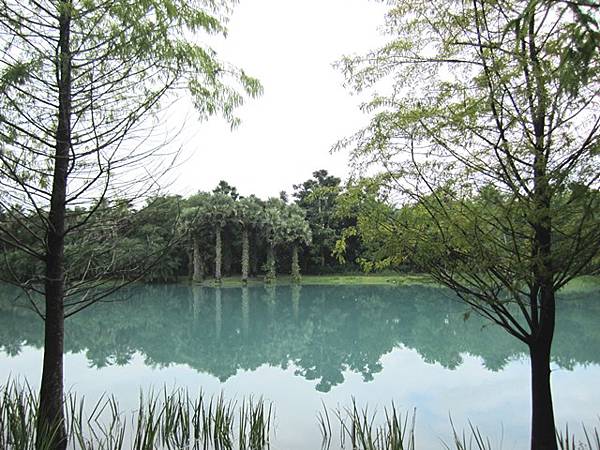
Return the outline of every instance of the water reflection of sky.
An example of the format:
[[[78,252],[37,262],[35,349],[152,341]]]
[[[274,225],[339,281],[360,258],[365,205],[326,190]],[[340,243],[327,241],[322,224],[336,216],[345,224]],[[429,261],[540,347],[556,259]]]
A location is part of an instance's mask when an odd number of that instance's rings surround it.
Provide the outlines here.
[[[409,345],[397,344],[380,354],[374,353],[383,368],[378,372],[361,371],[356,361],[373,362],[373,355],[352,356],[352,351],[365,353],[386,348],[382,343],[360,341],[379,338],[377,332],[388,333],[395,329],[382,326],[364,328],[351,317],[337,319],[355,327],[321,323],[325,331],[314,330],[319,326],[319,318],[327,318],[333,307],[334,318],[345,304],[335,304],[329,291],[326,302],[312,298],[318,292],[311,289],[303,290],[299,305],[289,302],[287,290],[281,288],[276,309],[266,303],[258,306],[263,290],[250,297],[250,311],[243,312],[261,326],[247,325],[247,338],[262,348],[271,342],[260,333],[270,331],[277,340],[286,334],[291,341],[271,350],[277,355],[264,354],[268,361],[253,369],[240,367],[221,382],[217,375],[200,371],[177,361],[177,355],[185,354],[191,357],[185,343],[166,340],[176,361],[168,365],[158,364],[139,350],[134,351],[127,364],[93,367],[85,351],[65,354],[66,387],[93,401],[105,392],[116,395],[124,411],[137,405],[140,390],[163,387],[185,387],[192,393],[201,389],[208,394],[223,391],[227,397],[262,396],[274,403],[276,410],[276,449],[317,449],[321,445],[316,416],[322,401],[331,408],[348,406],[353,396],[359,404],[381,409],[392,401],[405,413],[417,408],[417,448],[441,448],[440,439],[449,442],[451,438],[449,413],[459,429],[466,428],[470,419],[496,444],[503,440],[502,449],[527,448],[530,410],[529,365],[520,347],[509,339],[498,344],[500,349],[486,349],[495,339],[475,334],[483,329],[478,323],[461,324],[456,317],[461,309],[453,305],[443,314],[431,314],[426,322],[407,315],[410,311],[423,313],[420,304],[395,310],[387,305],[389,292],[379,295],[373,310],[353,306],[352,312],[380,322],[384,316],[399,315],[402,334],[410,340]],[[575,428],[582,422],[596,424],[599,411],[600,393],[596,388],[600,373],[597,357],[598,347],[570,351],[564,344],[574,339],[570,331],[562,329],[561,359],[570,361],[571,371],[553,363],[552,381],[558,425],[568,422]],[[216,344],[214,332],[219,328],[221,341],[246,347],[234,337],[244,329],[243,317],[233,317],[239,309],[232,290],[222,297],[221,311],[223,323],[217,327],[211,297],[205,301],[205,321],[196,324],[206,328],[213,326],[213,331],[199,331],[211,346]],[[0,381],[11,377],[26,377],[33,386],[39,384],[42,350],[26,344],[14,358],[0,351]],[[339,356],[357,366],[353,369],[341,363],[340,381],[321,391],[317,389],[322,379],[307,380],[304,376],[311,364],[333,367]],[[587,344],[594,343],[594,339],[581,324],[593,312],[581,309],[564,315],[570,325],[577,325]],[[442,356],[444,344],[451,350],[462,349],[458,355],[461,363],[456,365]],[[121,339],[134,341],[135,325],[130,324],[120,332]],[[503,362],[501,370],[490,370],[484,366],[484,359],[495,361],[496,356]],[[445,325],[454,327],[436,349],[431,346],[445,331]],[[277,362],[287,350],[296,363],[282,364]],[[338,347],[328,350],[324,336],[330,336]],[[166,349],[154,350],[148,346],[144,350],[164,356]],[[116,352],[110,346],[101,349],[107,356]],[[468,329],[469,336],[454,336],[461,329]],[[420,328],[426,325],[433,326],[430,336]],[[71,337],[81,332],[73,323]],[[287,333],[272,326],[273,322],[281,324]],[[349,342],[346,350],[338,348],[344,340]],[[82,317],[82,328],[93,317]],[[182,306],[176,302],[170,306],[171,312]],[[326,304],[329,312],[319,312],[319,308]],[[365,381],[364,373],[372,375],[372,381]]]

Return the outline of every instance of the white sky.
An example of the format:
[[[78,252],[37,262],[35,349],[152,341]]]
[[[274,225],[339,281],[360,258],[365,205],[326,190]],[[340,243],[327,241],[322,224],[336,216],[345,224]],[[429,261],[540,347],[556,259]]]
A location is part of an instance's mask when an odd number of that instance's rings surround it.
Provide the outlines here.
[[[347,178],[347,154],[330,154],[329,150],[336,141],[357,131],[368,119],[358,109],[359,99],[343,87],[343,76],[331,65],[343,55],[362,53],[384,42],[378,30],[383,21],[385,9],[383,3],[366,0],[243,0],[236,8],[228,27],[229,37],[219,46],[220,58],[243,68],[247,73],[260,79],[264,87],[264,95],[255,100],[249,100],[237,113],[242,119],[242,125],[232,132],[223,120],[212,119],[204,123],[196,124],[191,111],[185,128],[195,130],[192,136],[187,130],[184,139],[184,162],[176,171],[176,180],[167,190],[187,196],[199,190],[212,190],[222,178],[235,186],[242,195],[255,194],[262,198],[277,196],[282,189],[292,193],[292,185],[308,179],[315,170],[324,168],[334,175]]]

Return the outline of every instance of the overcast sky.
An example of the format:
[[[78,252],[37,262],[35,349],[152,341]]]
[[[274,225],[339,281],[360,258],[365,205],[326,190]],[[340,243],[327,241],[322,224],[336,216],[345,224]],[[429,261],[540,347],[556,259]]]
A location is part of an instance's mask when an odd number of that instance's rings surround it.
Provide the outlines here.
[[[228,38],[218,48],[221,58],[242,67],[247,73],[260,79],[264,87],[264,95],[255,100],[251,100],[238,112],[243,124],[232,132],[224,121],[215,119],[199,124],[189,117],[183,139],[185,162],[177,169],[176,180],[169,190],[186,196],[200,190],[212,190],[219,180],[225,179],[244,195],[255,194],[262,198],[278,195],[281,190],[292,191],[292,185],[308,179],[313,171],[323,168],[344,179],[348,172],[346,154],[330,154],[329,150],[336,141],[357,131],[368,120],[357,108],[359,100],[343,87],[343,77],[331,65],[343,55],[361,53],[375,47],[383,41],[378,29],[382,25],[385,8],[381,3],[367,0],[241,0],[231,19]]]

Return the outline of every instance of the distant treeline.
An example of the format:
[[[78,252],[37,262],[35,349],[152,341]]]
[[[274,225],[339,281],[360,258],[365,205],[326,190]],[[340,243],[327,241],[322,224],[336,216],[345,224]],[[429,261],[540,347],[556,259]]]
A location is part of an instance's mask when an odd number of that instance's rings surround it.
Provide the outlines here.
[[[188,278],[196,281],[241,275],[241,279],[260,278],[272,283],[278,274],[290,274],[294,282],[300,281],[300,274],[327,274],[387,270],[406,272],[419,272],[436,267],[455,267],[456,272],[462,272],[465,255],[473,259],[472,264],[481,264],[483,242],[474,241],[456,230],[469,225],[472,216],[498,215],[513,207],[514,201],[489,185],[459,202],[443,200],[447,212],[434,222],[424,213],[427,208],[435,208],[443,193],[424,198],[419,202],[395,201],[377,180],[368,179],[342,186],[340,179],[320,169],[310,179],[295,185],[291,196],[282,190],[278,196],[264,200],[252,195],[245,197],[226,181],[222,181],[210,192],[199,192],[186,198],[175,195],[156,196],[148,199],[142,207],[120,199],[103,199],[88,207],[71,208],[67,212],[67,225],[77,229],[76,233],[67,232],[65,246],[67,283],[78,296],[78,286],[93,286],[104,280],[143,280],[149,282],[170,282]],[[44,231],[48,213],[42,209],[28,211],[16,206],[0,211],[1,279],[24,286],[41,285],[44,280]],[[516,238],[527,249],[529,237],[526,220],[507,221],[501,225],[509,230],[487,230],[496,234],[498,242]],[[556,203],[575,209],[590,209],[582,200],[581,190],[575,186],[561,194]],[[515,254],[497,246],[489,250],[491,262],[514,261]],[[554,245],[562,248],[568,258],[574,241],[557,231],[553,239]],[[571,224],[555,221],[556,227],[568,228]],[[449,247],[458,256],[447,255]],[[587,266],[598,266],[595,258]],[[586,267],[581,273],[595,273]],[[592,198],[597,198],[597,191],[591,191]]]
[[[236,188],[222,180],[212,192],[199,192],[186,198],[176,195],[168,195],[149,198],[142,208],[120,199],[104,199],[92,207],[68,209],[67,223],[81,223],[83,218],[88,217],[80,232],[68,234],[65,249],[67,265],[67,281],[108,278],[125,279],[141,279],[151,282],[168,282],[188,277],[197,281],[241,274],[243,279],[250,277],[263,277],[270,282],[279,274],[290,274],[298,281],[301,273],[326,274],[361,270],[356,261],[362,252],[359,238],[345,238],[345,258],[335,257],[334,250],[344,231],[356,225],[356,218],[346,210],[343,214],[338,204],[344,192],[340,179],[323,170],[313,172],[313,177],[297,185],[289,196],[284,190],[276,197],[264,200],[252,195],[245,197],[239,195]],[[0,219],[11,236],[1,243],[3,278],[12,278],[22,284],[41,282],[43,278],[43,265],[37,256],[40,238],[36,230],[43,230],[44,210],[24,211],[15,205],[13,210],[0,210]],[[9,244],[13,240],[18,246]]]

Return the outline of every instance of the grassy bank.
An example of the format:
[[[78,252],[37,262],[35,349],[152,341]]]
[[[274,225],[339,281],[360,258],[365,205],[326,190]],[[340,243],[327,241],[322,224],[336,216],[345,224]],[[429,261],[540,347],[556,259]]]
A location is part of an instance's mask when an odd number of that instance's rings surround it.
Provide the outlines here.
[[[383,274],[343,274],[321,275],[303,275],[300,285],[342,285],[346,286],[351,285],[400,285],[423,284],[436,284],[428,275],[422,274],[402,274],[387,273]],[[561,289],[561,292],[588,292],[600,290],[600,276],[586,275],[577,278],[571,281],[568,285]],[[240,275],[223,277],[220,287],[239,287],[243,286]],[[293,284],[290,275],[282,275],[277,277],[277,281],[273,285],[280,285],[284,286]],[[247,286],[264,286],[263,276],[248,279]],[[201,283],[196,283],[204,286],[213,287],[218,285],[214,279],[208,278]],[[193,283],[186,279],[185,283]]]
[[[333,275],[303,275],[300,284],[305,285],[394,285],[419,284],[429,284],[433,282],[428,276],[420,274],[335,274]],[[223,287],[239,287],[243,286],[240,276],[232,276],[230,277],[224,277],[220,285]],[[292,284],[291,276],[287,275],[277,276],[276,285],[288,285]],[[260,286],[264,285],[263,276],[249,279],[247,286]],[[207,279],[200,284],[204,286],[216,286],[217,284],[214,279]]]

